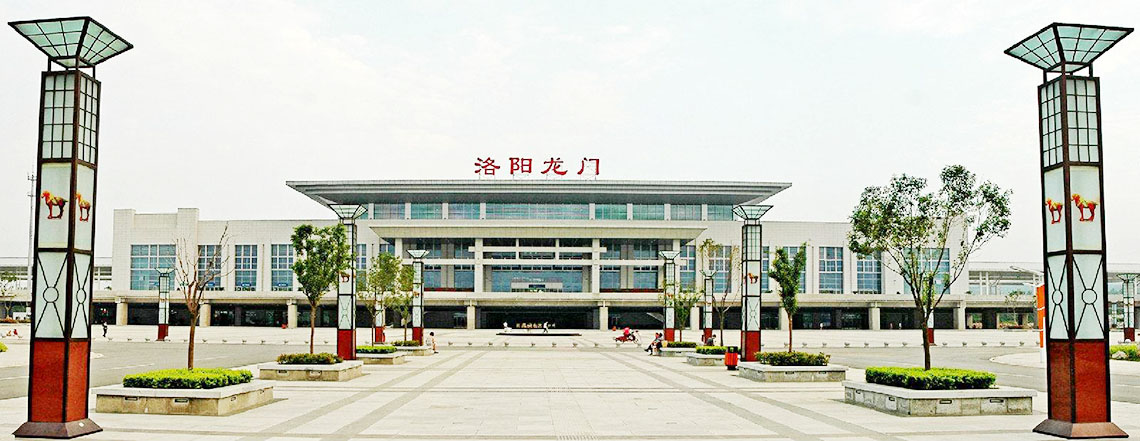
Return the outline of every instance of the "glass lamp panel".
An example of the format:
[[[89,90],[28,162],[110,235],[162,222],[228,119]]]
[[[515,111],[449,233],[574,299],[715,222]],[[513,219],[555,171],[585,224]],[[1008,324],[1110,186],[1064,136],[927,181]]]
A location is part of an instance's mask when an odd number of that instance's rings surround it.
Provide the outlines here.
[[[74,258],[74,274],[71,310],[72,326],[71,337],[78,339],[89,338],[90,319],[89,315],[92,284],[91,275],[91,255],[75,253]]]
[[[70,191],[71,171],[70,164],[62,163],[45,163],[40,167],[40,192],[37,196],[37,202],[39,206],[37,244],[37,248],[64,248],[68,246],[68,237],[69,223],[66,215],[73,207],[73,198],[69,196]]]
[[[743,310],[745,314],[743,318],[745,331],[760,331],[760,298],[758,297],[747,296],[743,298],[744,306]]]
[[[418,304],[414,304],[412,310],[412,327],[422,327],[422,306]]]
[[[350,268],[349,270],[342,272],[339,279],[338,288],[338,293],[343,294],[348,294],[353,292],[353,272]]]
[[[1064,191],[1064,172],[1062,168],[1056,168],[1044,174],[1045,188],[1045,210],[1044,219],[1046,242],[1046,252],[1053,252],[1066,250],[1066,231],[1065,226],[1066,220],[1065,211],[1070,205],[1069,200]]]
[[[1104,327],[1105,315],[1103,296],[1104,278],[1105,274],[1102,255],[1098,254],[1092,255],[1079,254],[1074,256],[1074,269],[1073,273],[1074,289],[1074,321],[1076,325],[1075,338],[1080,339],[1102,339],[1108,337]]]
[[[673,328],[675,325],[675,309],[672,307],[666,307],[664,316],[665,322],[664,328]]]
[[[1090,166],[1072,166],[1070,172],[1070,185],[1072,193],[1068,206],[1071,211],[1072,227],[1072,241],[1074,250],[1101,250],[1103,233],[1101,218],[1102,208],[1100,204],[1101,193],[1099,168]]]
[[[353,323],[352,318],[352,313],[355,306],[352,295],[339,295],[337,304],[338,308],[338,329],[351,329]]]
[[[96,210],[93,199],[95,180],[95,170],[80,164],[77,168],[76,190],[73,199],[72,215],[75,219],[75,249],[87,251],[92,250],[93,228]]]
[[[67,279],[66,264],[66,253],[58,252],[38,252],[36,259],[36,294],[34,308],[33,336],[39,338],[63,338],[65,314],[65,309],[69,306],[66,302],[66,283]]]
[[[1066,259],[1064,255],[1048,257],[1045,276],[1046,302],[1046,331],[1050,339],[1068,339],[1069,320],[1068,313],[1069,292],[1067,284]]]
[[[760,281],[761,271],[761,261],[745,261],[744,288],[744,295],[759,295],[761,292],[761,285]]]

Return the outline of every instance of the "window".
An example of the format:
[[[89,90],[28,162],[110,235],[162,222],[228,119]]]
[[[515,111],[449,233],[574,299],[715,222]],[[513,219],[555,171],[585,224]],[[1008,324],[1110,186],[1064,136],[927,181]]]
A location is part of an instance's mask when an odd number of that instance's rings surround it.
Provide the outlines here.
[[[454,287],[458,289],[463,289],[474,290],[474,266],[470,265],[456,265],[454,268]]]
[[[442,203],[412,203],[411,206],[410,219],[442,219]]]
[[[474,239],[454,239],[452,243],[453,247],[453,257],[457,259],[474,259],[474,251],[472,251],[474,244]]]
[[[496,265],[489,267],[491,272],[492,292],[583,292],[583,272],[581,266],[541,265]]]
[[[600,220],[628,220],[628,209],[627,204],[595,204],[595,219]]]
[[[657,289],[658,285],[659,266],[635,266],[633,269],[633,289]]]
[[[555,259],[555,252],[542,252],[528,251],[519,252],[519,259]]]
[[[592,246],[592,240],[583,238],[563,238],[558,240],[558,247],[581,247],[588,248]]]
[[[356,255],[356,270],[367,270],[368,266],[369,257],[367,249],[367,244],[357,244]]]
[[[761,248],[762,257],[761,264],[761,293],[771,293],[771,287],[769,281],[769,270],[770,260],[769,249],[766,245]]]
[[[679,256],[678,263],[680,270],[680,285],[682,289],[696,289],[696,245],[683,245]]]
[[[942,294],[950,288],[947,285],[950,268],[950,257],[949,250],[944,248],[940,249],[936,248],[924,248],[918,258],[923,272],[934,271],[934,295]],[[912,294],[912,288],[908,281],[904,281],[905,294]]]
[[[498,251],[494,252],[485,252],[484,254],[486,259],[516,259],[517,257],[516,252],[507,252]]]
[[[865,294],[882,294],[882,265],[880,259],[882,254],[876,253],[873,255],[858,255],[856,262],[856,266],[857,286],[856,293]]]
[[[405,219],[404,213],[405,205],[404,203],[377,203],[373,205],[372,219]]]
[[[257,288],[257,245],[235,245],[234,264],[235,291],[255,291]]]
[[[175,258],[175,245],[159,245],[153,244],[151,245],[131,245],[131,290],[158,290],[158,268],[174,268]]]
[[[449,203],[448,210],[448,219],[480,219],[480,203]]]
[[[642,260],[656,260],[660,258],[658,254],[659,248],[659,243],[655,240],[632,240],[633,252],[633,259]]]
[[[271,291],[293,291],[293,272],[291,268],[294,260],[294,252],[292,244],[271,244]]]
[[[589,204],[553,204],[531,203],[487,203],[486,208],[486,219],[551,219],[562,220],[589,219]]]
[[[484,238],[483,243],[484,247],[515,247],[517,244],[516,239],[512,238]]]
[[[819,293],[843,293],[843,247],[819,247]]]
[[[441,280],[441,276],[442,274],[440,265],[423,265],[423,285],[424,289],[433,289],[442,287]]]
[[[429,252],[423,257],[426,259],[438,259],[443,257],[444,240],[440,239],[407,239],[405,242],[405,251],[410,250],[425,250]]]
[[[555,247],[555,239],[531,238],[520,238],[518,242],[518,247]]]
[[[602,260],[617,260],[621,259],[621,244],[619,241],[610,239],[605,239],[600,241],[600,246],[607,250],[601,253],[600,252]]]
[[[632,219],[635,220],[664,220],[664,204],[633,204]]]
[[[602,266],[600,273],[601,283],[600,288],[603,290],[616,290],[620,289],[620,266]]]
[[[585,252],[558,252],[558,259],[563,260],[586,260],[590,258],[591,253]]]
[[[799,253],[804,251],[802,247],[784,247],[786,255],[789,260],[795,259],[798,254]],[[806,288],[806,268],[805,271],[801,273],[799,284],[799,292],[804,292]]]
[[[395,239],[389,238],[381,238],[378,247],[378,253],[386,253],[395,256]]]
[[[670,216],[671,220],[701,220],[701,205],[683,205],[673,204],[670,208]]]
[[[198,260],[197,265],[198,277],[206,281],[204,291],[222,291],[223,285],[220,275],[222,270],[221,265],[222,256],[218,245],[198,245]]]
[[[707,220],[712,221],[732,221],[734,218],[731,205],[707,205]]]
[[[713,293],[721,293],[730,292],[729,265],[731,257],[732,247],[721,245],[711,249],[709,261],[710,270],[715,271],[713,277],[714,282]]]

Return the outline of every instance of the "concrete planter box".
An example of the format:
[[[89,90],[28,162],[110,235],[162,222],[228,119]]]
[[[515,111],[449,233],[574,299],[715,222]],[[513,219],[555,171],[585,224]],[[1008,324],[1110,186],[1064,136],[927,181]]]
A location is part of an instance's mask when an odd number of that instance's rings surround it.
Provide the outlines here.
[[[839,365],[815,366],[775,366],[754,362],[741,362],[738,367],[738,376],[755,381],[766,382],[838,382],[846,379],[846,367]]]
[[[665,357],[680,357],[684,356],[688,353],[695,353],[696,349],[694,348],[677,348],[665,347],[660,350],[660,356]]]
[[[407,363],[406,354],[400,353],[376,354],[366,354],[358,353],[357,356],[358,360],[362,361],[367,365],[379,364],[382,365],[397,365]]]
[[[898,387],[863,382],[843,381],[846,402],[901,416],[952,416],[975,415],[1027,415],[1032,413],[1032,398],[1038,393],[1033,390],[1003,387],[988,389],[944,390],[914,390]]]
[[[429,356],[434,354],[430,346],[418,346],[414,347],[400,346],[396,346],[397,353],[406,353],[407,355],[418,356]]]
[[[290,381],[347,381],[361,376],[364,362],[359,360],[347,360],[340,363],[325,365],[308,364],[286,365],[275,363],[264,363],[259,365],[259,378],[267,380]]]
[[[724,366],[724,354],[718,354],[714,355],[710,354],[699,354],[694,352],[685,354],[687,363],[694,366]]]
[[[96,399],[96,412],[105,413],[121,413],[173,415],[220,416],[233,414],[263,405],[273,400],[273,381],[254,380],[248,383],[212,389],[168,389],[128,388],[121,385],[110,386],[93,389]]]

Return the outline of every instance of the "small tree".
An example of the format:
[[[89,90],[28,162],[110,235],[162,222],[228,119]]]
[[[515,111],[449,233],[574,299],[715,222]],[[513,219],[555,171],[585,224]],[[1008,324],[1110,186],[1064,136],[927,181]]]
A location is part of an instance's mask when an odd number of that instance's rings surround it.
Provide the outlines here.
[[[210,247],[202,246],[179,238],[176,242],[176,260],[174,270],[174,282],[181,293],[189,315],[189,331],[187,361],[187,369],[194,369],[195,337],[205,290],[213,284],[220,281],[228,265],[228,257],[224,252],[229,240],[227,225],[219,236],[218,241]]]
[[[323,295],[337,284],[343,272],[347,271],[352,263],[352,256],[350,246],[347,241],[345,227],[340,224],[318,228],[308,224],[303,224],[296,227],[291,239],[296,255],[292,269],[297,276],[300,287],[310,306],[310,353],[314,352],[315,329],[320,302]]]
[[[364,303],[372,318],[372,327],[377,328],[378,318],[388,309],[393,307],[395,298],[400,289],[399,280],[401,273],[408,272],[400,259],[389,253],[380,253],[373,261],[362,280],[364,289],[361,290],[360,300]],[[381,322],[380,327],[382,332],[385,325]],[[375,345],[375,332],[373,332],[373,342]]]
[[[702,268],[712,269],[711,263],[713,258],[727,258],[725,270],[727,283],[725,285],[724,290],[719,296],[714,292],[709,295],[713,302],[713,308],[719,315],[719,334],[720,344],[724,346],[724,335],[725,321],[728,311],[731,306],[728,301],[732,281],[740,263],[740,251],[738,247],[729,247],[728,256],[724,256],[726,245],[719,244],[711,239],[707,239],[698,246],[698,254],[702,262]]]
[[[407,326],[411,312],[411,306],[414,295],[414,269],[409,265],[401,265],[395,281],[395,290],[390,294],[389,301],[389,306],[399,315],[404,332],[403,340],[407,340]]]
[[[941,188],[931,192],[926,192],[926,179],[904,175],[893,177],[885,187],[866,187],[851,216],[850,248],[857,253],[879,257],[883,265],[902,276],[909,289],[922,322],[924,366],[928,371],[931,366],[929,342],[927,338],[928,321],[942,298],[965,269],[969,257],[991,239],[1004,236],[1010,227],[1009,197],[1011,193],[989,182],[978,184],[975,175],[960,165],[944,167],[941,173]],[[951,254],[950,245],[956,246],[956,253]]]
[[[667,285],[659,297],[659,301],[667,308],[672,307],[675,312],[675,318],[677,319],[679,326],[677,326],[678,334],[678,341],[683,340],[683,330],[691,315],[691,309],[701,301],[702,293],[689,288],[683,288],[673,295],[666,295],[670,288]]]
[[[1020,325],[1020,321],[1017,312],[1017,307],[1021,302],[1022,297],[1028,294],[1024,291],[1020,290],[1014,290],[1005,295],[1004,302],[1009,309],[1010,316],[1014,322],[1013,325]]]
[[[798,308],[797,298],[800,280],[806,265],[806,254],[807,244],[804,243],[794,257],[789,257],[786,249],[782,248],[776,250],[771,262],[770,276],[779,286],[780,303],[788,318],[788,351],[792,352],[792,336],[794,316]]]
[[[15,297],[16,290],[16,286],[18,279],[16,275],[10,272],[2,272],[0,275],[0,318],[6,317],[10,317],[13,308],[11,303]]]

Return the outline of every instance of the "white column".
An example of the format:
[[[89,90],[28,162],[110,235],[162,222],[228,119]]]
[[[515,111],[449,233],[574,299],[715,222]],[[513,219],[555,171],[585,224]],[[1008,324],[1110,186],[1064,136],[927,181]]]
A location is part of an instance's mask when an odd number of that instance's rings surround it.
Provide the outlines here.
[[[879,305],[873,305],[868,308],[868,326],[870,330],[880,330],[880,313],[881,311]]]
[[[689,329],[694,330],[700,330],[700,317],[703,309],[699,306],[693,306],[691,310],[690,317],[690,324]]]
[[[787,330],[790,325],[790,320],[783,308],[778,308],[778,329],[783,330]]]
[[[212,311],[211,306],[208,302],[203,301],[199,308],[199,322],[198,326],[205,327],[209,327],[211,322],[212,315]]]
[[[298,325],[298,308],[295,300],[287,300],[287,328],[296,328]]]
[[[466,329],[472,330],[477,328],[476,327],[477,318],[476,313],[476,308],[474,304],[468,304],[466,307],[466,318],[467,316],[466,325]]]
[[[599,330],[608,330],[608,319],[609,315],[608,310],[608,306],[604,305],[599,305]]]
[[[128,325],[128,310],[129,306],[125,299],[117,298],[116,301],[116,316],[115,325]]]
[[[966,329],[966,311],[965,302],[960,302],[954,309],[955,314],[954,321],[955,329],[963,330]]]

